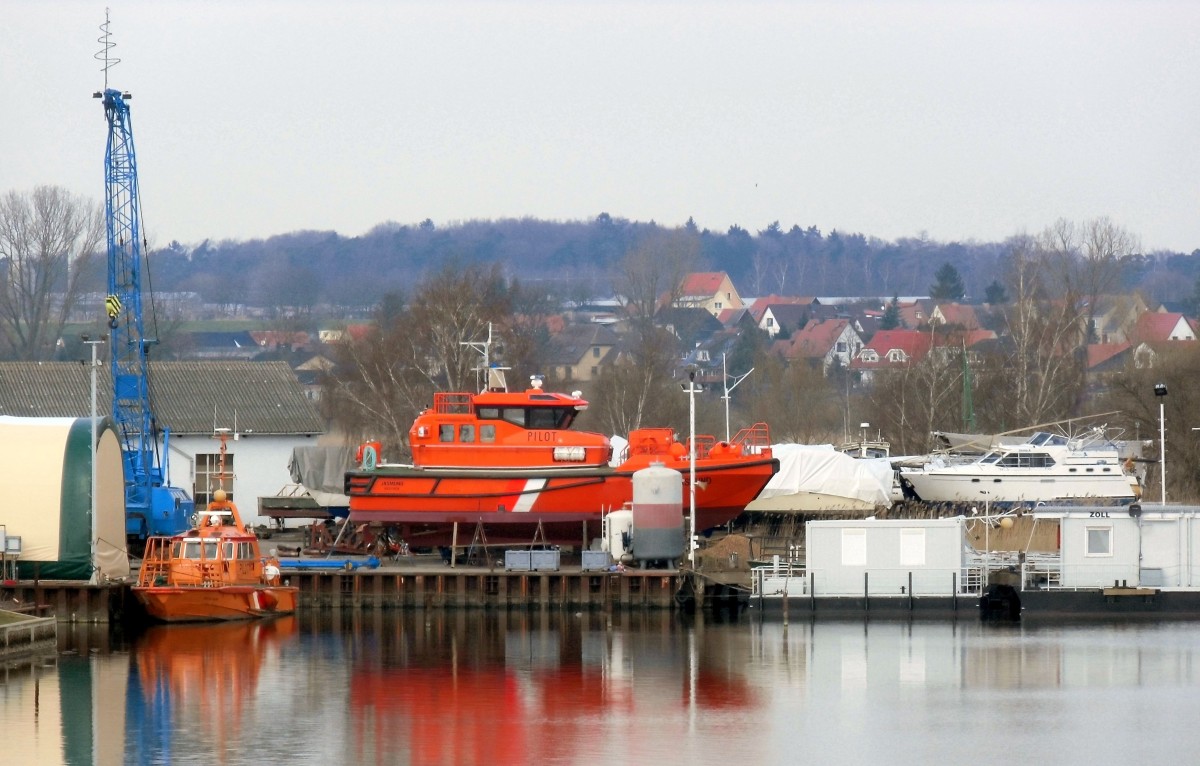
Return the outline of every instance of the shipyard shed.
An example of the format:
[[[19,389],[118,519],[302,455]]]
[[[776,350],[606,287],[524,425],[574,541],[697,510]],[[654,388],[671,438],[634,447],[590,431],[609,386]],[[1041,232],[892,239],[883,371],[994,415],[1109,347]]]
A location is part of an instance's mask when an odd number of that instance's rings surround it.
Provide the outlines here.
[[[294,448],[313,445],[325,432],[324,421],[292,370],[285,362],[217,361],[153,361],[148,364],[157,425],[170,431],[162,457],[170,485],[184,489],[200,508],[208,502],[214,487],[220,448],[213,431],[218,428],[230,429],[232,436],[227,445],[233,479],[224,488],[246,513],[247,523],[267,523],[252,516],[259,497],[272,496],[291,481],[288,467]],[[89,367],[75,362],[0,362],[0,415],[61,418],[87,417],[91,411]],[[98,397],[102,412],[109,412],[112,399],[110,370],[103,366],[98,377]]]
[[[79,580],[111,580],[129,576],[130,568],[125,546],[125,514],[121,448],[111,421],[106,418],[97,422],[96,467],[96,517],[94,525],[91,512],[91,420],[86,418],[36,418],[0,417],[0,526],[8,542],[19,537],[21,550],[16,562],[20,579]],[[93,534],[96,542],[94,560],[92,550]]]
[[[806,522],[806,568],[813,594],[820,596],[848,596],[949,595],[958,588],[970,549],[965,543],[964,531],[965,519],[961,517],[929,520],[872,519],[816,520]]]

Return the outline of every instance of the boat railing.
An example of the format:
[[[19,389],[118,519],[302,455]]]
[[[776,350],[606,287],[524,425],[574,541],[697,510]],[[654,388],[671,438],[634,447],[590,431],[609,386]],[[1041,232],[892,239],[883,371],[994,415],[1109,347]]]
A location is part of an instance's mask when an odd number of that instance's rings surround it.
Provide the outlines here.
[[[1022,589],[1062,589],[1062,560],[1057,554],[1045,555],[1029,554],[1021,564],[1021,577]]]
[[[434,398],[434,411],[439,414],[467,414],[471,413],[472,397],[471,393],[455,392],[436,392]]]
[[[881,598],[895,597],[982,596],[985,579],[985,569],[979,565],[967,564],[955,570],[898,568],[874,568],[864,571],[847,571],[811,570],[802,565],[778,559],[768,564],[751,568],[751,595],[765,598],[794,597],[858,597]]]
[[[146,547],[139,570],[139,586],[144,587],[164,584],[168,582],[170,574],[170,539],[161,537],[150,537],[147,541]]]
[[[203,587],[214,587],[224,584],[227,578],[226,558],[221,557],[218,546],[216,556],[206,556],[208,546],[199,545],[199,558],[188,558],[180,560],[186,564],[186,571],[179,570],[175,561],[171,557],[171,547],[173,539],[164,537],[152,537],[148,539],[146,549],[139,568],[138,583],[140,587],[163,586],[177,585],[183,582],[189,585],[199,585]]]
[[[770,448],[771,442],[769,427],[765,422],[759,422],[747,428],[741,429],[732,439],[732,444],[742,446],[744,454],[760,454]]]
[[[1109,587],[1133,587],[1160,588],[1178,586],[1182,570],[1178,565],[1148,568],[1118,564],[1078,563],[1064,563],[1058,554],[1044,554],[1036,556],[1028,556],[1020,568],[1022,590],[1092,590]]]
[[[708,457],[717,441],[714,436],[705,434],[699,434],[694,437],[696,458],[701,459]],[[690,455],[691,445],[691,439],[685,442],[685,448]]]

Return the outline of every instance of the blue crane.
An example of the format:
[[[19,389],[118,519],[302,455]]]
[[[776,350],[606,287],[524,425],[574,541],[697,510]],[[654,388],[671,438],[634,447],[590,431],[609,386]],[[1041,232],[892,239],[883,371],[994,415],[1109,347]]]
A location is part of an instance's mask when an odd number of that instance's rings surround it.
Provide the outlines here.
[[[143,238],[140,226],[141,215],[137,171],[128,100],[132,95],[108,88],[94,96],[102,98],[108,125],[108,141],[106,153],[107,293],[105,306],[110,332],[111,374],[113,390],[112,418],[122,442],[126,501],[126,535],[134,549],[150,535],[170,535],[187,530],[195,505],[184,490],[169,485],[165,463],[160,460],[158,427],[151,404],[147,356],[148,346],[154,342],[145,337],[142,301]],[[163,450],[167,449],[168,432],[164,431]]]

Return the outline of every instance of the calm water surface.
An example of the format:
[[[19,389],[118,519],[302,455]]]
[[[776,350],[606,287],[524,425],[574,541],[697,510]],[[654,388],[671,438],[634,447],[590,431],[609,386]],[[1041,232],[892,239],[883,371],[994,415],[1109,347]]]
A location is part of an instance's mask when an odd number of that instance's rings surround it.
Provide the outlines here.
[[[160,627],[126,640],[95,629],[62,627],[62,654],[42,665],[0,671],[0,764],[618,764],[1025,764],[1192,763],[1200,759],[1200,626],[1190,623],[997,628],[970,622],[763,622],[750,613],[733,622],[655,614],[402,612],[305,615],[269,623]]]

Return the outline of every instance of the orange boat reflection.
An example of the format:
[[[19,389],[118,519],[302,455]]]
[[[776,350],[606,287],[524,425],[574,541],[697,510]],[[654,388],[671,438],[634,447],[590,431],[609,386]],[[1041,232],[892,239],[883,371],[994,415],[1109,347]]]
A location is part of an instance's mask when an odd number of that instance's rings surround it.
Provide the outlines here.
[[[199,739],[211,745],[217,753],[243,739],[241,723],[245,706],[254,702],[262,667],[298,634],[297,619],[291,615],[269,620],[221,623],[199,623],[152,627],[139,637],[135,646],[127,704],[127,752],[138,754],[128,762],[163,762],[157,758],[173,752],[175,736],[183,734],[182,719],[199,722],[186,730],[190,742]]]
[[[356,669],[351,679],[350,708],[357,760],[433,764],[488,764],[492,766],[546,762],[573,762],[585,748],[608,747],[615,721],[645,717],[670,721],[686,720],[689,709],[699,715],[753,710],[759,703],[747,680],[725,668],[689,669],[685,651],[654,658],[653,666],[630,670],[619,651],[609,647],[607,656],[588,663],[576,657],[542,658],[531,668],[525,657],[491,660],[474,657],[456,663],[434,660],[429,667],[365,667]],[[624,754],[637,756],[637,744],[622,745]],[[566,639],[561,650],[570,654],[577,642]],[[413,665],[424,664],[415,651],[408,659]]]

